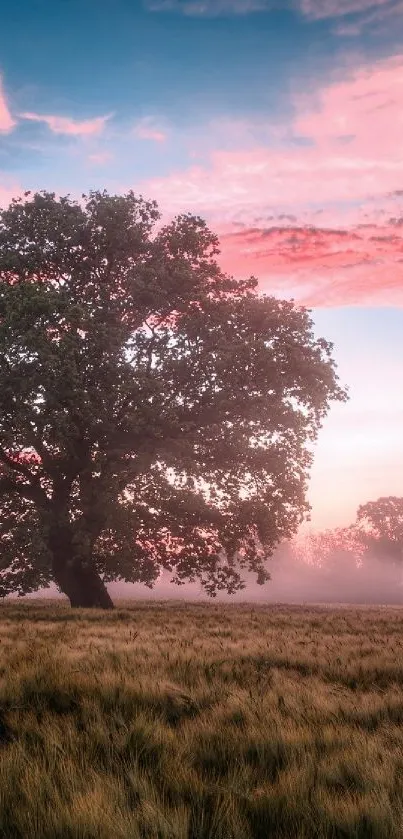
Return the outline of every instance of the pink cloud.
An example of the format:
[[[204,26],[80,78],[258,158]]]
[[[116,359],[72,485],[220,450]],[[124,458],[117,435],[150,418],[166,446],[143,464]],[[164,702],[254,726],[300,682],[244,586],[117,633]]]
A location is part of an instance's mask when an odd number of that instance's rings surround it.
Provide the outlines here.
[[[154,179],[147,182],[147,189],[157,196],[164,206],[176,212],[185,207],[219,217],[223,212],[234,214],[235,208],[253,213],[270,201],[270,206],[277,207],[286,205],[295,211],[313,200],[317,203],[348,200],[353,196],[363,199],[368,195],[381,194],[392,189],[403,180],[403,161],[379,161],[375,158],[349,157],[335,149],[331,156],[318,149],[306,149],[295,151],[270,151],[265,148],[257,148],[247,152],[214,152],[211,156],[211,168],[195,166],[183,172],[177,172],[164,179]]]
[[[399,128],[403,128],[403,56],[401,55],[381,62],[374,66],[357,71],[353,77],[325,88],[316,98],[315,107],[310,107],[309,97],[300,97],[296,99],[298,114],[294,123],[294,131],[313,139],[318,146],[328,153],[333,153],[340,148],[340,163],[355,162],[356,166],[365,164],[367,168],[374,164],[384,173],[388,167],[393,172],[393,163],[398,163],[401,158],[400,149],[400,133]],[[338,137],[347,139],[348,144],[343,154]]]
[[[65,117],[53,115],[42,115],[31,112],[26,112],[19,115],[22,119],[45,123],[53,133],[84,137],[98,134],[102,132],[106,123],[111,118],[111,114],[93,119],[80,121]]]
[[[16,123],[11,114],[8,105],[5,93],[3,87],[1,77],[0,78],[0,132],[4,132],[6,133],[12,130],[16,124]]]
[[[403,215],[403,202],[397,193],[403,185],[403,157],[401,153],[401,138],[403,134],[403,54],[360,69],[342,81],[335,81],[313,95],[295,96],[295,115],[291,125],[274,128],[278,140],[273,144],[242,147],[245,135],[240,134],[240,147],[232,151],[216,149],[211,153],[209,166],[194,165],[185,170],[141,184],[141,192],[157,198],[163,211],[171,214],[188,210],[204,215],[221,236],[223,250],[222,261],[227,270],[239,275],[255,273],[266,284],[277,284],[280,290],[285,287],[301,299],[334,305],[344,302],[378,301],[403,305],[403,260],[401,227],[397,222]],[[275,221],[271,228],[267,220],[280,214],[298,218],[291,231]],[[354,229],[360,221],[371,225],[366,232]],[[339,206],[348,208],[351,201],[356,205],[347,212]],[[305,229],[309,220],[315,229]],[[394,225],[387,220],[395,216]]]
[[[256,227],[227,233],[221,236],[221,266],[231,274],[253,274],[260,278],[261,287],[267,290],[271,289],[280,294],[292,295],[302,303],[311,306],[326,306],[364,304],[371,305],[403,305],[403,240],[399,232],[399,227],[391,224],[387,227],[371,226],[352,229],[336,229],[308,227],[274,226],[265,229]]]
[[[235,206],[258,208],[269,199],[272,206],[287,205],[295,208],[313,200],[324,203],[383,194],[397,188],[403,181],[403,159],[401,153],[401,130],[403,126],[403,55],[361,70],[348,80],[331,84],[314,96],[295,96],[296,115],[290,132],[296,137],[304,136],[312,145],[286,144],[269,147],[261,145],[232,151],[213,150],[209,168],[194,166],[185,171],[178,171],[164,179],[155,179],[149,182],[150,188],[160,195],[162,201],[175,209],[188,205],[196,209],[223,211]],[[284,137],[291,129],[284,128]]]
[[[160,143],[164,142],[167,138],[167,134],[163,131],[154,125],[151,118],[144,118],[138,122],[134,129],[135,135],[140,139],[154,141]]]

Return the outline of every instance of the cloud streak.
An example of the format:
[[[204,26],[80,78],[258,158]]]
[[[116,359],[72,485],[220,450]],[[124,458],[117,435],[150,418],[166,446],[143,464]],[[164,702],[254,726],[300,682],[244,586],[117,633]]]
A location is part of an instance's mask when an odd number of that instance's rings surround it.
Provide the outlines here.
[[[274,7],[273,0],[145,0],[145,4],[147,9],[152,12],[175,12],[183,14],[190,17],[217,17],[221,15],[245,15],[254,12],[259,12],[266,11]]]
[[[108,115],[87,120],[77,120],[67,117],[55,115],[43,115],[32,112],[25,112],[19,115],[21,119],[31,121],[45,123],[52,133],[77,137],[86,137],[100,134],[104,130],[106,123],[112,116]]]

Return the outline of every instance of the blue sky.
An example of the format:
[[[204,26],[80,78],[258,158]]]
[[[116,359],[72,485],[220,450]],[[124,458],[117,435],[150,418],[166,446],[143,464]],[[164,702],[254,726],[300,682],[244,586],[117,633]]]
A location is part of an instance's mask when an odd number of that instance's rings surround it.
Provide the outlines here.
[[[349,523],[359,503],[386,493],[403,494],[402,400],[403,384],[403,258],[402,254],[403,170],[401,143],[403,124],[403,0],[152,0],[21,0],[2,4],[0,36],[0,204],[26,189],[44,188],[74,195],[101,186],[120,193],[130,188],[158,201],[165,217],[187,210],[202,214],[221,238],[223,268],[239,276],[256,274],[264,291],[294,298],[313,308],[318,331],[334,340],[342,380],[351,386],[351,402],[332,411],[319,440],[311,487],[314,525]],[[348,474],[348,491],[342,491],[343,474]]]

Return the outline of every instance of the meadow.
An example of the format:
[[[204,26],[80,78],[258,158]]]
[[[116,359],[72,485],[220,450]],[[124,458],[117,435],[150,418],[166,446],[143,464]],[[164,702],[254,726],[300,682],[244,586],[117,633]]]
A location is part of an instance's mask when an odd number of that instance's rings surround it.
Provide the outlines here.
[[[403,837],[403,610],[396,608],[337,608],[158,602],[119,603],[114,612],[74,611],[62,602],[13,601],[0,606],[0,839],[257,839],[276,836],[282,839],[390,839]]]

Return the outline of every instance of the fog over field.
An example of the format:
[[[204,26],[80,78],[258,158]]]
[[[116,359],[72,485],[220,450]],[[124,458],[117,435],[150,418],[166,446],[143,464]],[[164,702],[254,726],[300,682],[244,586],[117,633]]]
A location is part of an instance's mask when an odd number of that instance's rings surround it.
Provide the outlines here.
[[[245,590],[231,596],[220,592],[213,601],[206,595],[199,583],[178,586],[171,583],[171,574],[164,571],[152,590],[142,584],[114,583],[107,585],[113,599],[156,600],[181,600],[239,603],[243,602],[299,604],[304,603],[323,603],[378,604],[403,605],[403,575],[400,569],[386,558],[373,558],[360,565],[352,553],[336,551],[326,558],[322,565],[315,564],[298,556],[297,552],[286,545],[279,549],[268,566],[272,579],[262,586],[256,584],[254,574],[245,573]],[[32,598],[43,597],[57,598],[61,597],[54,586],[33,594]]]

